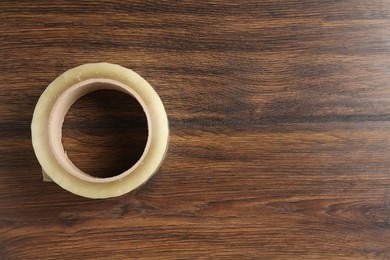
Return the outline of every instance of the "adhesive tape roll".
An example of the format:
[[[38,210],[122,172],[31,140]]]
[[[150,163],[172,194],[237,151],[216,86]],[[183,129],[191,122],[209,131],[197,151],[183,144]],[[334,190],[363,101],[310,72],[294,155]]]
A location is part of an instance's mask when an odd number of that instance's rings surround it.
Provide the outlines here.
[[[35,108],[31,126],[33,147],[37,158],[44,172],[55,182],[63,188],[75,194],[90,198],[106,198],[120,196],[133,190],[146,182],[159,168],[165,156],[168,147],[169,131],[167,116],[163,105],[159,97],[149,83],[132,70],[117,65],[106,63],[93,63],[84,65],[68,70],[52,82],[42,94]],[[91,176],[77,168],[68,158],[65,154],[61,139],[62,135],[62,127],[65,115],[73,103],[82,96],[88,93],[100,89],[114,89],[133,96],[142,106],[146,115],[148,127],[148,136],[145,149],[141,157],[136,164],[126,171],[116,176],[105,178],[99,178]]]

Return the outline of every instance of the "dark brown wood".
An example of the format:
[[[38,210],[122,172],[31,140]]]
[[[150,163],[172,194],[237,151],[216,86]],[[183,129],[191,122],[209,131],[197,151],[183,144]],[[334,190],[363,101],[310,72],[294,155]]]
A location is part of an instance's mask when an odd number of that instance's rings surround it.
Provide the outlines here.
[[[390,2],[385,0],[306,1],[290,0],[285,1],[268,0],[264,1],[155,1],[1,1],[0,7],[0,259],[37,259],[220,258],[353,258],[390,258]],[[163,100],[170,120],[171,138],[167,157],[158,173],[141,189],[118,198],[103,200],[90,200],[71,194],[53,183],[42,182],[41,170],[31,146],[30,127],[33,110],[40,95],[49,83],[66,70],[81,64],[99,61],[115,63],[135,70],[152,84]],[[63,144],[76,165],[98,176],[114,175],[130,166],[142,152],[146,136],[145,118],[138,104],[118,93],[104,91],[88,95],[74,105],[65,119]]]

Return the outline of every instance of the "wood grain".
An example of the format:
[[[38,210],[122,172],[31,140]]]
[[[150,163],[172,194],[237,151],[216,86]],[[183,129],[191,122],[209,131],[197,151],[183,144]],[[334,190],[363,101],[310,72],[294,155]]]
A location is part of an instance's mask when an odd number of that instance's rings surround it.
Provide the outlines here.
[[[390,2],[385,0],[301,1],[222,1],[209,1],[54,1],[0,1],[0,113],[0,259],[127,259],[132,258],[189,259],[193,258],[286,259],[317,258],[390,259]],[[140,190],[118,198],[105,200],[90,200],[73,195],[54,184],[42,182],[41,170],[31,147],[30,126],[34,106],[46,86],[61,73],[80,64],[100,61],[115,63],[135,70],[153,85],[165,104],[171,127],[170,147],[165,161],[158,173]],[[63,143],[70,156],[80,168],[101,177],[117,174],[137,159],[144,146],[146,126],[141,108],[132,100],[115,93],[104,91],[87,95],[73,106],[65,121]]]

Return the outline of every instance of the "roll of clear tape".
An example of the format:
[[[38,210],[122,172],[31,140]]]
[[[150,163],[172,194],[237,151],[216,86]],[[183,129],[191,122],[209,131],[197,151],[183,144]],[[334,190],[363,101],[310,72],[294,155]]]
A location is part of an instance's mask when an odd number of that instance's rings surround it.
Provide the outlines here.
[[[106,198],[120,196],[137,188],[146,182],[159,168],[167,152],[169,137],[169,129],[167,116],[162,101],[150,84],[135,72],[122,66],[106,63],[90,63],[68,70],[57,78],[48,86],[39,99],[34,111],[31,127],[33,149],[44,173],[61,187],[75,194],[89,198]],[[121,91],[134,97],[142,106],[146,115],[148,127],[148,136],[145,149],[141,157],[131,168],[116,176],[105,178],[94,177],[80,170],[70,161],[65,152],[62,143],[62,127],[65,115],[74,102],[84,95],[99,89],[111,89]]]

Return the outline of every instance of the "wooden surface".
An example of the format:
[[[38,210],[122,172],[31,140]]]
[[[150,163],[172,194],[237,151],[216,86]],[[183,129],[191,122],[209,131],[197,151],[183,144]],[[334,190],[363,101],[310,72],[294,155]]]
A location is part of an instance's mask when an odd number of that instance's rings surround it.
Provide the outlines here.
[[[390,2],[386,0],[302,1],[216,1],[155,1],[0,1],[0,259],[45,259],[214,258],[246,259],[251,258],[319,258],[390,259]],[[73,195],[53,183],[42,183],[41,170],[31,147],[30,124],[35,104],[47,85],[64,71],[81,64],[100,61],[116,63],[135,70],[152,84],[163,100],[170,120],[171,138],[167,157],[158,173],[141,189],[119,198],[103,200],[91,200]],[[137,159],[144,146],[146,125],[142,110],[134,101],[117,93],[102,91],[86,96],[72,107],[65,121],[63,142],[70,156],[79,167],[97,176],[116,175]]]

